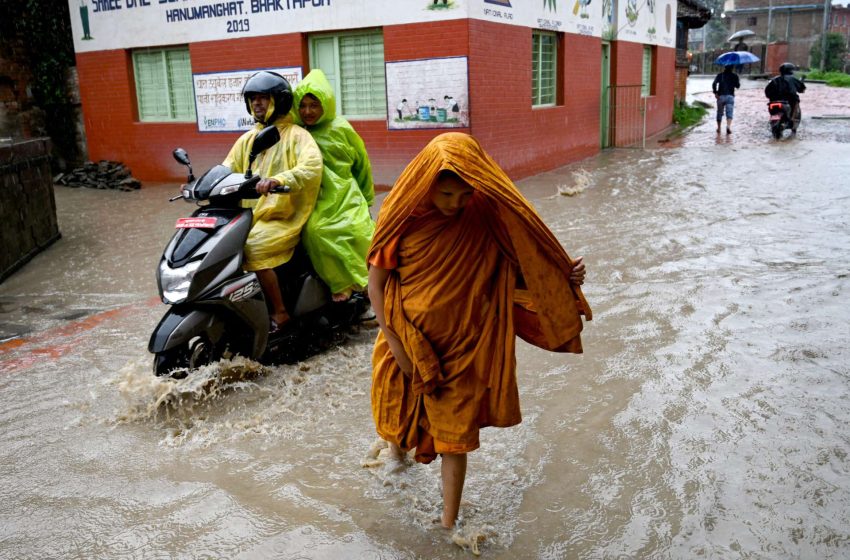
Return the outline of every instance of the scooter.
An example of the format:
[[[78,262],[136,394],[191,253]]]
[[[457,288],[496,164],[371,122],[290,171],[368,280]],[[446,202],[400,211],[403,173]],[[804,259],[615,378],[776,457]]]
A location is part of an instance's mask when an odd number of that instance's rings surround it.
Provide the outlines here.
[[[770,127],[772,135],[776,139],[782,139],[784,130],[788,129],[795,130],[794,123],[791,113],[791,107],[789,102],[784,100],[778,101],[768,101],[768,107],[770,118]]]
[[[154,355],[153,372],[158,376],[184,377],[193,369],[233,355],[241,355],[267,364],[294,363],[343,342],[351,327],[360,322],[369,305],[365,296],[355,293],[347,302],[333,303],[327,287],[315,273],[308,258],[300,245],[289,262],[276,269],[284,303],[292,319],[273,335],[269,335],[270,318],[264,295],[256,273],[243,271],[243,249],[252,225],[252,209],[241,207],[241,200],[260,197],[255,188],[261,177],[249,171],[258,154],[278,143],[280,136],[275,126],[264,128],[256,137],[249,155],[249,170],[243,175],[223,165],[214,166],[196,180],[188,155],[181,147],[174,150],[173,157],[188,168],[188,181],[179,195],[170,199],[197,203],[199,207],[191,216],[177,219],[176,229],[159,262],[157,278],[161,300],[170,307],[151,335],[148,348]],[[288,193],[286,186],[272,190],[277,193]]]

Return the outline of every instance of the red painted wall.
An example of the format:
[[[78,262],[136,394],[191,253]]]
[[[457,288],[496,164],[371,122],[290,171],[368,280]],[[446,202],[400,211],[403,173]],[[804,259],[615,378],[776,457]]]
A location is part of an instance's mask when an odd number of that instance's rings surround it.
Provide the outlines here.
[[[563,83],[559,106],[532,109],[531,87],[532,29],[477,20],[470,20],[470,95],[472,111],[471,120],[472,133],[511,177],[518,178],[542,172],[591,155],[599,150],[599,120],[601,39],[561,33],[563,44],[559,50],[561,65],[559,77]]]
[[[473,134],[512,177],[519,178],[547,170],[597,153],[600,145],[599,132],[601,39],[562,33],[559,103],[555,107],[536,109],[531,108],[531,29],[476,20],[463,19],[445,22],[391,26],[383,28],[386,61],[458,56],[469,56],[470,129],[460,129]],[[77,64],[90,158],[123,161],[142,181],[183,181],[185,170],[172,159],[171,150],[179,145],[189,151],[195,170],[200,171],[223,160],[239,133],[198,133],[196,123],[142,123],[137,120],[131,58],[128,51],[116,50],[77,54]],[[263,57],[263,66],[302,66],[305,74],[310,70],[306,36],[301,33],[275,36],[194,43],[189,46],[193,73],[237,70],[257,65],[256,59],[245,53],[274,53],[273,57]],[[420,149],[442,130],[387,131],[385,120],[351,121],[366,143],[375,172],[376,183],[389,185]],[[658,48],[655,64],[655,93],[649,100],[647,127],[649,133],[660,131],[671,123],[674,91],[675,49]],[[642,45],[614,42],[612,52],[612,83],[640,83]]]
[[[643,133],[643,119],[636,106],[642,102],[638,88],[627,87],[640,85],[642,80],[643,44],[617,41],[612,43],[612,85],[619,86],[619,91],[612,100],[612,121],[615,128],[615,145],[619,146],[632,144],[639,141]],[[662,131],[671,125],[675,92],[675,48],[655,47],[652,64],[652,85],[650,95],[646,100],[645,135],[649,137]]]
[[[105,159],[121,161],[129,166],[134,176],[144,181],[176,181],[185,179],[185,168],[174,161],[170,153],[174,147],[184,147],[189,153],[195,170],[200,171],[223,160],[239,133],[198,133],[196,122],[166,123],[138,122],[131,57],[126,50],[113,50],[78,54],[77,62],[82,104],[90,157],[94,161]],[[255,59],[248,59],[246,53],[275,52],[274,60],[263,58],[263,65],[298,66],[306,58],[300,35],[279,36],[196,43],[189,45],[193,73],[235,70],[256,64]]]

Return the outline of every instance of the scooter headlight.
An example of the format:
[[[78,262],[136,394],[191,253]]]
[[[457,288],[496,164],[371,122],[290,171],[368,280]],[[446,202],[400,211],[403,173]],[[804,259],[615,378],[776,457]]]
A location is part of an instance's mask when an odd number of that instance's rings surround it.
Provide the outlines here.
[[[168,303],[173,304],[179,303],[187,297],[192,280],[202,261],[198,260],[190,262],[183,266],[178,268],[171,268],[165,259],[160,263],[160,279],[163,297]]]

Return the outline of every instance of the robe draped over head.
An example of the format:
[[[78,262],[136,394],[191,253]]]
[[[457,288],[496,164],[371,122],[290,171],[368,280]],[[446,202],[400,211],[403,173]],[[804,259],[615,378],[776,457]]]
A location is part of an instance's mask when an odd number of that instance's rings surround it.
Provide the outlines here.
[[[513,426],[521,421],[515,370],[515,334],[535,345],[553,351],[581,353],[582,314],[589,321],[592,313],[580,289],[568,280],[574,263],[510,179],[470,135],[449,132],[433,139],[403,171],[381,208],[369,258],[371,265],[392,270],[384,290],[386,326],[400,338],[414,366],[410,378],[400,371],[382,332],[378,336],[373,354],[372,408],[378,434],[406,450],[417,448],[417,461],[428,462],[438,453],[468,452],[478,447],[479,429],[488,426]],[[429,191],[441,171],[452,171],[475,190],[464,208],[455,215],[445,216],[430,203]]]

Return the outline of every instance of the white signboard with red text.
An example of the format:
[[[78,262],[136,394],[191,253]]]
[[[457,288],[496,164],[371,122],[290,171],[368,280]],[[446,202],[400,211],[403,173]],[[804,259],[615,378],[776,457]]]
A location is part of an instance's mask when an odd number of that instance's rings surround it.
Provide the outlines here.
[[[227,72],[193,74],[198,130],[202,132],[231,132],[248,130],[254,125],[254,120],[248,113],[241,93],[243,85],[258,69]],[[270,68],[266,69],[280,74],[288,80],[293,89],[302,78],[302,67],[288,67],[286,68]]]

